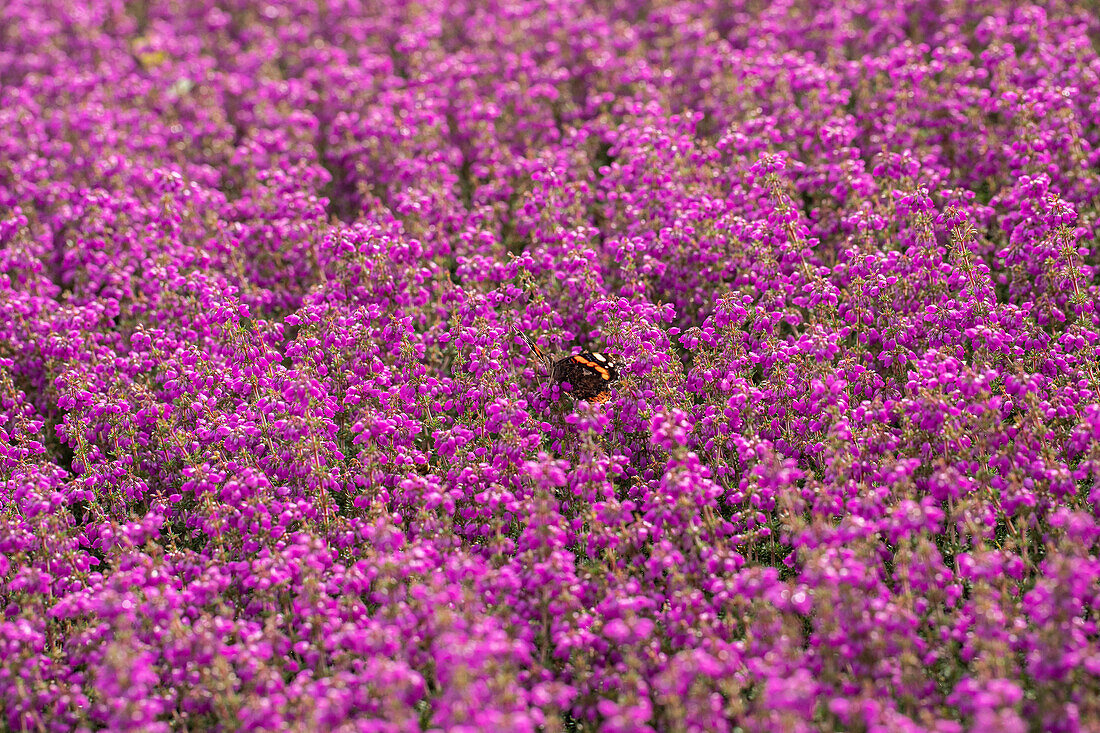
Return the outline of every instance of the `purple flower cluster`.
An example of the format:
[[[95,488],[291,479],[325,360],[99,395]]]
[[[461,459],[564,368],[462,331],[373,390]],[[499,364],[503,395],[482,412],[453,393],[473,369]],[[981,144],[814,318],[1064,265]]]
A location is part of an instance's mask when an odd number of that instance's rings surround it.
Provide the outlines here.
[[[421,2],[6,0],[0,9],[0,720],[6,730],[673,731],[1100,731],[1100,20],[1088,4],[853,0],[425,0]],[[609,401],[591,405],[548,378],[523,336],[555,355],[597,349],[619,364]]]

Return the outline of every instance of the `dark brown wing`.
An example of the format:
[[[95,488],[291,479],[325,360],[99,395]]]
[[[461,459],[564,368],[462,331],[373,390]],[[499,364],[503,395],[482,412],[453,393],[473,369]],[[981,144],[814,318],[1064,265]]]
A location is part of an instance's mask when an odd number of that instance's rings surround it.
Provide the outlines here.
[[[525,335],[521,333],[520,336],[528,346],[531,351],[538,360],[552,373],[553,365],[551,361],[538,346]]]

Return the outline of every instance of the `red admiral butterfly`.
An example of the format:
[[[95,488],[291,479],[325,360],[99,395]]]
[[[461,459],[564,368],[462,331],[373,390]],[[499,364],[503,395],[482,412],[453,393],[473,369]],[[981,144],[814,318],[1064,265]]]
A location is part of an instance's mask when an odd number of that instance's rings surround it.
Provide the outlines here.
[[[571,387],[571,393],[575,399],[598,403],[606,402],[610,397],[609,385],[618,378],[615,364],[599,352],[582,352],[553,361],[543,353],[540,348],[524,336],[524,340],[539,359],[549,368],[551,380],[560,383],[568,383]]]

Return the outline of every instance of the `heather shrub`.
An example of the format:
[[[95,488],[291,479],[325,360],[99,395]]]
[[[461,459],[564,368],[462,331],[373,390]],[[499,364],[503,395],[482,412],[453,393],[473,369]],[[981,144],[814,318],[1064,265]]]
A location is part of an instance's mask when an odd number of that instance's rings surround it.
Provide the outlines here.
[[[1100,22],[1093,4],[980,2],[448,1],[406,2],[10,0],[0,10],[0,721],[8,730],[659,731],[1100,731],[1100,254],[1094,233],[1100,211]],[[615,369],[592,400],[553,370],[555,361],[582,350],[604,353]]]

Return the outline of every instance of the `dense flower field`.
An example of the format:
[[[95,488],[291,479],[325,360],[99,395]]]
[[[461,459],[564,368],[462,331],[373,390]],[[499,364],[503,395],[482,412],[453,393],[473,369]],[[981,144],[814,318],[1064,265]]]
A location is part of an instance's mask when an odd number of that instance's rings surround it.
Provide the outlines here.
[[[1100,244],[1100,9],[1093,2],[652,0],[5,0],[0,10],[0,720],[7,730],[678,731],[1100,731]],[[609,401],[588,403],[549,375],[523,337],[555,356],[595,349],[619,362]]]

